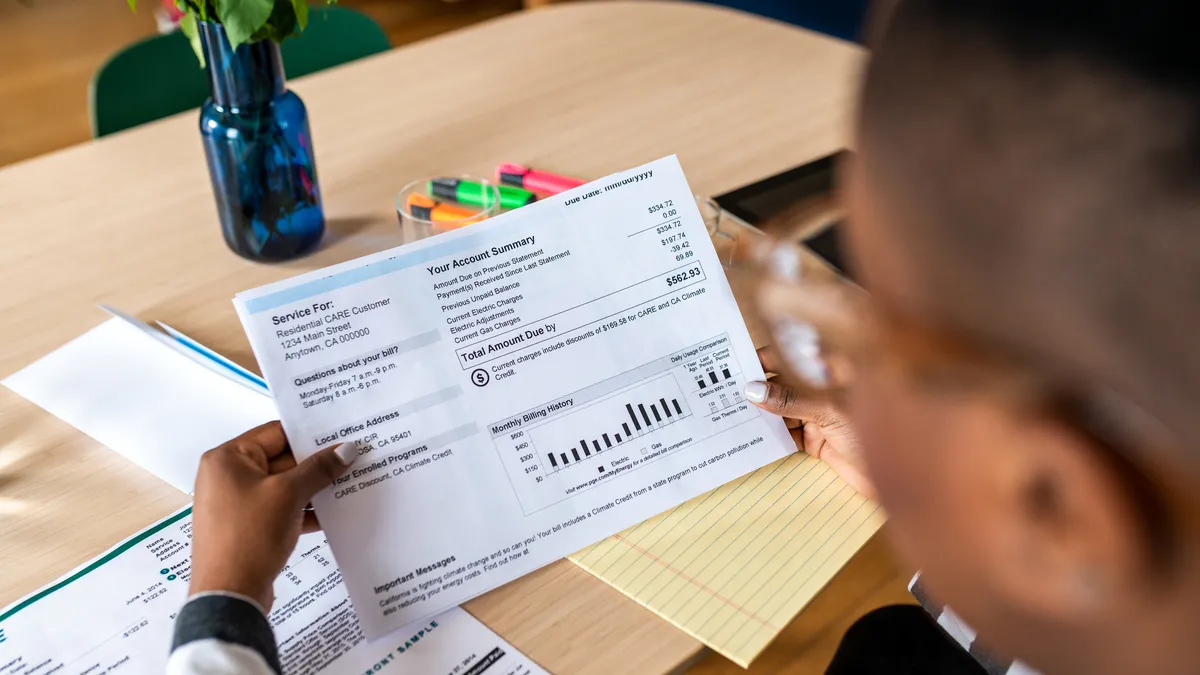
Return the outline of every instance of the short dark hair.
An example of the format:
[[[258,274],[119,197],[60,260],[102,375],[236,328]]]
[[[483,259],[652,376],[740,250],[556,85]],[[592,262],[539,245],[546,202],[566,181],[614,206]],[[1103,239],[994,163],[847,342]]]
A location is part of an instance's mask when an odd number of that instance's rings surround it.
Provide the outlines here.
[[[1195,16],[1184,3],[1150,0],[899,0],[875,49],[864,89],[859,137],[867,179],[901,227],[918,275],[940,318],[958,330],[976,334],[1044,364],[1118,392],[1166,425],[1196,460],[1200,455],[1200,302],[1200,40],[1195,39]]]

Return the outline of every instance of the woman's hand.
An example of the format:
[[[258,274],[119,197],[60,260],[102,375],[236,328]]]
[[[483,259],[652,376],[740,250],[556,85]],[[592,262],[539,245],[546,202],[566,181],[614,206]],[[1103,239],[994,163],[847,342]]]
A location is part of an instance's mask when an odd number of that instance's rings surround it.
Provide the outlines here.
[[[866,473],[858,439],[844,414],[830,403],[805,400],[799,397],[796,390],[785,382],[773,381],[748,383],[744,392],[747,400],[768,412],[784,417],[798,448],[810,455],[822,460],[859,492],[871,499],[875,496],[874,488]],[[764,369],[770,372],[775,361],[771,352],[764,348],[759,353]]]
[[[302,534],[320,529],[314,513],[304,509],[316,494],[330,485],[345,471],[358,453],[354,443],[324,449],[298,465],[288,449],[281,423],[270,421],[204,454],[197,475],[193,511],[192,564],[190,594],[212,591],[234,592],[257,600],[268,612],[273,600],[273,584]]]

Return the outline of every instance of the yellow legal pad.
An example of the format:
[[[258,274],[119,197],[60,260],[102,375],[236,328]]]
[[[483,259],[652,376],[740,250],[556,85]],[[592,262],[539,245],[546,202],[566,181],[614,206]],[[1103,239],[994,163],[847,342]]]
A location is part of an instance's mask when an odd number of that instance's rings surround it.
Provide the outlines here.
[[[762,468],[570,556],[570,560],[745,668],[881,526],[885,516],[876,504],[859,495],[823,463],[800,452]]]

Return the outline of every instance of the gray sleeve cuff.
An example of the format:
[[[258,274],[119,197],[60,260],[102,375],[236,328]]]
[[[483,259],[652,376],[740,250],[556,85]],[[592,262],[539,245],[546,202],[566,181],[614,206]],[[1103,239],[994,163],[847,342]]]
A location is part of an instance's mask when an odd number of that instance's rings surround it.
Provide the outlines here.
[[[274,673],[282,675],[275,638],[270,624],[259,606],[255,603],[239,596],[220,594],[202,594],[191,598],[183,607],[176,619],[172,647],[172,651],[194,641],[212,639],[249,648],[261,655]]]

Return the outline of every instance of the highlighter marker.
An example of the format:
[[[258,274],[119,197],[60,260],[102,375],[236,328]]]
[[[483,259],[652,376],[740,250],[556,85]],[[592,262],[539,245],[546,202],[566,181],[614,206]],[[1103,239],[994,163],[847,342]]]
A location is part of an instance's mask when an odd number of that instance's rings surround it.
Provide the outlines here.
[[[438,199],[452,200],[461,203],[484,208],[491,206],[492,193],[483,183],[455,178],[438,178],[430,181],[428,185],[428,192]],[[498,188],[501,208],[514,209],[534,202],[538,198],[531,192],[521,188],[501,184]]]
[[[503,185],[510,185],[523,188],[530,191],[551,195],[561,193],[584,184],[585,181],[553,174],[510,163],[503,163],[497,169],[497,181]]]
[[[407,199],[407,208],[413,217],[436,223],[453,223],[463,221],[473,222],[480,220],[481,213],[479,212],[440,202],[421,194],[410,194]]]

